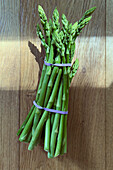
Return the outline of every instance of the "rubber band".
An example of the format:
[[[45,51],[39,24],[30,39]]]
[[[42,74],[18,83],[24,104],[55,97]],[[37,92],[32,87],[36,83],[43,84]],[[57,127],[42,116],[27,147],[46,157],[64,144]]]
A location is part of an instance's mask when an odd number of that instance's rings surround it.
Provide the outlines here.
[[[70,66],[71,68],[72,64],[70,63],[64,63],[66,64],[60,63],[62,64],[58,63],[54,64],[48,63],[44,60],[44,64],[48,66],[53,66],[51,65],[55,66],[64,67]]]
[[[38,109],[42,109],[49,112],[63,114],[68,114],[68,111],[61,111],[47,108],[42,107],[38,105],[37,104],[34,100],[33,103]]]

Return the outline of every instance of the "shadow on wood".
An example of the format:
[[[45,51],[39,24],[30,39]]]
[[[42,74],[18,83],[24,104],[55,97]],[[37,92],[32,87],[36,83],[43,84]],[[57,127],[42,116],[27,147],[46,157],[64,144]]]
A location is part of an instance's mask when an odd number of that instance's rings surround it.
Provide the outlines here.
[[[38,77],[37,89],[38,89],[38,85],[40,80],[41,74],[41,73],[43,66],[45,54],[45,50],[43,46],[42,45],[41,43],[41,53],[38,49],[32,42],[28,41],[28,45],[31,52],[35,57],[35,59],[39,66],[39,70]]]

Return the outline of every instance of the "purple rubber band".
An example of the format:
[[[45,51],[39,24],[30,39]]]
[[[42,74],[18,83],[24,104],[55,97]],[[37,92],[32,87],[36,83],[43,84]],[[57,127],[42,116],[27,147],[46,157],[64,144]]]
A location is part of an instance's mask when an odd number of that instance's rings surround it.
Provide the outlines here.
[[[46,111],[48,111],[54,113],[64,114],[68,114],[68,111],[64,112],[66,111],[61,111],[47,108],[42,107],[38,105],[37,104],[34,100],[33,103],[38,109],[42,109]]]
[[[67,63],[63,64],[64,63],[60,64],[58,63],[54,64],[48,63],[44,60],[44,64],[48,66],[53,66],[51,65],[55,66],[59,66],[64,67],[70,66],[71,67],[72,66],[71,63]]]

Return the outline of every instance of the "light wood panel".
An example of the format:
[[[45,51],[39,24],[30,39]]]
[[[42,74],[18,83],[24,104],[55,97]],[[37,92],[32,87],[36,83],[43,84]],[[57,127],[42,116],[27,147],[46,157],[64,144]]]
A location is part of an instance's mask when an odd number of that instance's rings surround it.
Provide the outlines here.
[[[7,1],[2,1],[4,0],[0,1],[0,169],[3,170],[11,170],[9,169],[15,170],[19,169],[19,143],[16,134],[19,127],[19,91],[20,71],[20,43],[19,39],[20,35],[19,13],[18,13],[20,6],[19,8],[19,4],[20,3],[15,0]]]
[[[31,152],[27,150],[28,145],[22,144],[20,146],[20,169],[26,169],[24,170],[35,169],[49,169],[53,168],[56,169],[95,170],[105,170],[105,36],[105,1],[100,0],[98,1],[62,1],[34,1],[26,0],[21,2],[21,45],[21,80],[20,115],[20,123],[24,120],[32,104],[33,99],[35,98],[37,85],[38,69],[35,57],[31,54],[27,45],[29,40],[32,43],[37,44],[36,34],[36,30],[35,26],[39,20],[37,8],[39,3],[43,6],[46,12],[48,17],[50,17],[53,10],[57,5],[60,14],[65,13],[69,19],[73,22],[78,19],[82,16],[83,12],[93,6],[97,6],[97,9],[92,20],[88,26],[84,30],[81,36],[77,41],[76,52],[75,56],[79,58],[80,62],[80,66],[78,74],[73,81],[70,91],[69,113],[68,122],[68,153],[64,156],[54,159],[47,159],[46,154],[41,146],[37,147],[34,151]]]
[[[113,28],[112,30],[113,26],[113,0],[109,1],[106,1],[106,170],[112,170],[113,168],[113,135]]]

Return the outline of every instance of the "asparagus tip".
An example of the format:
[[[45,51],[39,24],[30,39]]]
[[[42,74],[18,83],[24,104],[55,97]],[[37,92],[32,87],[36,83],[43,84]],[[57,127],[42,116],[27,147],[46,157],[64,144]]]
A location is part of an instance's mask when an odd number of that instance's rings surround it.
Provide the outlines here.
[[[38,10],[42,10],[44,9],[40,6],[42,5],[38,5]]]
[[[90,15],[95,11],[96,7],[97,6],[93,7],[85,12],[85,16],[89,16]]]

